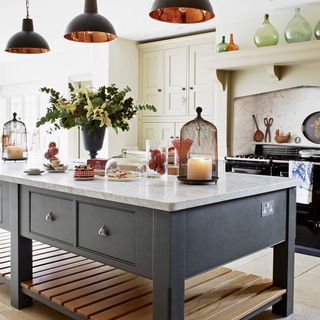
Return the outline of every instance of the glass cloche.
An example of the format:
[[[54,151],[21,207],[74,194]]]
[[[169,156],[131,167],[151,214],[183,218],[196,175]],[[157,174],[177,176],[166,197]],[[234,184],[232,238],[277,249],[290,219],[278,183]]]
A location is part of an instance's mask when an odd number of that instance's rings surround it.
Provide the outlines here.
[[[2,159],[5,161],[16,161],[27,160],[28,158],[27,137],[27,133],[25,124],[17,119],[17,113],[13,113],[13,119],[10,121],[4,124],[3,128],[2,143]]]
[[[198,115],[194,120],[189,122],[182,127],[180,134],[179,159],[179,175],[178,180],[184,183],[191,184],[204,184],[218,181],[218,165],[217,128],[211,123],[203,119],[201,115],[203,109],[199,107],[196,110]]]

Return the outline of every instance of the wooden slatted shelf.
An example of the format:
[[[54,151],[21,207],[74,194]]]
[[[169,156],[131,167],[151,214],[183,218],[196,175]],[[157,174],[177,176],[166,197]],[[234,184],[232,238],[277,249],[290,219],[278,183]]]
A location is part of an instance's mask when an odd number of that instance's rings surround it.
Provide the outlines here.
[[[21,282],[23,289],[32,296],[38,295],[50,304],[62,306],[69,312],[73,312],[84,318],[95,320],[152,320],[152,281],[76,255],[38,242],[33,241],[33,280]],[[241,319],[284,295],[286,291],[273,286],[271,281],[257,276],[226,268],[218,268],[211,271],[194,277],[186,281],[185,302],[185,320],[236,320]],[[0,230],[0,276],[10,280],[10,241],[10,233]]]

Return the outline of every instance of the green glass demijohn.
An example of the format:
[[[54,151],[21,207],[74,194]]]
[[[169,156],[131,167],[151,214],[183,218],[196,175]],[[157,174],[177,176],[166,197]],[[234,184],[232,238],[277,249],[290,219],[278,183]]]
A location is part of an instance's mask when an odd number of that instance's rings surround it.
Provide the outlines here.
[[[255,45],[258,47],[270,46],[277,45],[279,41],[279,36],[278,32],[274,26],[270,23],[268,14],[265,14],[264,19],[264,21],[262,25],[256,32],[254,38]]]
[[[320,40],[320,21],[319,21],[316,26],[315,29],[314,33],[317,40]]]
[[[311,26],[306,19],[302,16],[300,12],[300,8],[296,8],[295,11],[295,15],[289,23],[285,31],[285,38],[288,43],[292,43],[299,42],[308,41],[311,39],[313,31]]]
[[[225,52],[227,51],[228,43],[226,43],[225,38],[225,36],[222,36],[222,42],[218,44],[216,50],[219,54],[221,52]]]

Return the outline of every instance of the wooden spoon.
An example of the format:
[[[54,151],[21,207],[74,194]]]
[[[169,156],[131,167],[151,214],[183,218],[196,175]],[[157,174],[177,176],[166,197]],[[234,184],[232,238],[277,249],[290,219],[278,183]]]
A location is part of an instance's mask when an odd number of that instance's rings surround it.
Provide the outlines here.
[[[252,115],[253,118],[257,129],[255,133],[254,134],[254,140],[255,142],[259,142],[263,141],[264,137],[264,133],[260,130],[259,129],[255,116],[256,115]]]

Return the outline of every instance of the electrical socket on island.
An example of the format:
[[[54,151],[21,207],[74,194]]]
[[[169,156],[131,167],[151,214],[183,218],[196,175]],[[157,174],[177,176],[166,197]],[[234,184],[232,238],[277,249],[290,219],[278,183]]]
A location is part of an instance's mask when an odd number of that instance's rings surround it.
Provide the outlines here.
[[[274,200],[268,200],[270,201],[266,201],[262,203],[261,210],[261,214],[262,218],[270,215],[274,214]]]

